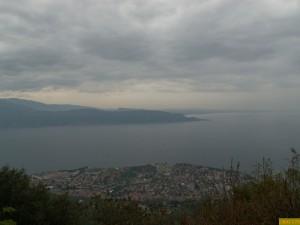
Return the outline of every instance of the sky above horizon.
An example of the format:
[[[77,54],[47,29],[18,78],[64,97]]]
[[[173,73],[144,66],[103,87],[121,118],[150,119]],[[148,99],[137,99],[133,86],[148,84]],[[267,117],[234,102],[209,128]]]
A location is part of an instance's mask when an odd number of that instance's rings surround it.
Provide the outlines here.
[[[299,99],[300,95],[300,0],[294,0],[109,0],[12,0],[0,2],[0,97],[16,97],[42,101],[48,103],[69,103],[101,107],[175,108],[254,109],[300,109]]]

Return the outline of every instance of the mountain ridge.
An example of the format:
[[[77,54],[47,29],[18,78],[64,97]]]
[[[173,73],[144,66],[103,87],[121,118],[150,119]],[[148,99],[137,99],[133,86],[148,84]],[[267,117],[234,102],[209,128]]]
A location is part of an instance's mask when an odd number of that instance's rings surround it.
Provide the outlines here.
[[[0,101],[0,128],[11,128],[34,127],[59,126],[86,125],[132,124],[162,123],[166,123],[199,121],[199,119],[192,117],[188,117],[179,113],[172,113],[163,111],[155,110],[136,109],[106,110],[89,107],[70,105],[60,105],[54,104],[52,105],[28,100],[16,99],[2,99]]]

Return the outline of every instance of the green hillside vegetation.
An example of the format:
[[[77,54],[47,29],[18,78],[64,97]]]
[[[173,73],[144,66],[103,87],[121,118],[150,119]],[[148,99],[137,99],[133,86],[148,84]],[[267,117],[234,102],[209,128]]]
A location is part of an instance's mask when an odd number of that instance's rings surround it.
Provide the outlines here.
[[[239,225],[273,225],[278,224],[278,218],[294,218],[300,217],[300,155],[292,148],[292,155],[289,166],[284,172],[274,172],[272,168],[272,164],[270,160],[263,159],[262,163],[258,164],[252,181],[242,184],[236,179],[232,184],[232,189],[221,196],[221,198],[215,199],[214,196],[210,196],[199,208],[190,220],[190,224],[209,225],[230,225],[234,224]]]
[[[239,179],[238,167],[232,170],[232,176],[230,187],[211,194],[206,199],[191,210],[175,210],[159,205],[155,207],[146,207],[136,202],[128,200],[110,200],[97,197],[84,201],[79,201],[66,195],[55,195],[51,193],[42,185],[32,185],[28,176],[21,170],[5,167],[0,170],[0,210],[0,225],[94,225],[209,225],[271,225],[278,224],[278,217],[300,217],[300,155],[293,149],[289,166],[285,171],[275,172],[272,168],[271,161],[265,159],[258,164],[252,180],[245,183]]]

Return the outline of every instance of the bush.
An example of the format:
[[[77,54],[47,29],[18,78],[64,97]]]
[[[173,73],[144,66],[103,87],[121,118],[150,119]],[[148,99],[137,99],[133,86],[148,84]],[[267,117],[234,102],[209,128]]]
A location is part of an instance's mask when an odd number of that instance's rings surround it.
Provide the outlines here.
[[[32,185],[29,177],[25,174],[24,170],[11,169],[8,167],[3,167],[0,171],[0,208],[4,208],[8,206],[13,207],[15,210],[11,218],[19,225],[75,225],[79,224],[79,209],[73,201],[66,196],[57,196],[52,194],[42,185]],[[3,213],[0,214],[0,221],[6,219],[6,215]],[[5,223],[11,224],[11,221],[6,221]]]
[[[255,176],[251,182],[244,183],[232,186],[230,191],[220,199],[215,199],[214,196],[210,196],[201,206],[194,218],[194,223],[201,225],[271,225],[278,224],[278,218],[281,217],[300,217],[300,185],[299,154],[294,150],[292,150],[292,155],[288,169],[284,172],[276,173],[272,170],[270,161],[263,160],[263,162],[257,166],[257,170]]]

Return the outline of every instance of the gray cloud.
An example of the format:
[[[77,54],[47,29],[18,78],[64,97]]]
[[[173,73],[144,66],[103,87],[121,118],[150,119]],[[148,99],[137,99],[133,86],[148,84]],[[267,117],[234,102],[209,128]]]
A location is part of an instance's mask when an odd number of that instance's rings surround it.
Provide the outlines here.
[[[101,57],[108,60],[137,61],[145,59],[150,52],[149,46],[152,43],[149,43],[138,34],[126,36],[120,35],[116,36],[112,34],[113,35],[106,37],[102,37],[105,35],[97,34],[95,35],[90,35],[84,38],[81,43],[81,47],[83,48],[84,52],[97,56]]]
[[[151,0],[144,2],[137,0],[78,0],[63,1],[55,0],[21,0],[0,2],[0,91],[36,89],[51,87],[71,88],[86,91],[96,91],[128,88],[131,81],[144,84],[156,82],[167,85],[171,83],[169,87],[156,89],[172,91],[176,82],[180,85],[183,80],[190,84],[185,86],[186,91],[200,92],[213,91],[217,92],[230,91],[252,91],[267,87],[288,88],[297,88],[300,82],[299,72],[300,44],[300,29],[298,23],[300,19],[300,4],[298,0],[285,1],[257,0],[238,1],[234,0],[171,1]]]

